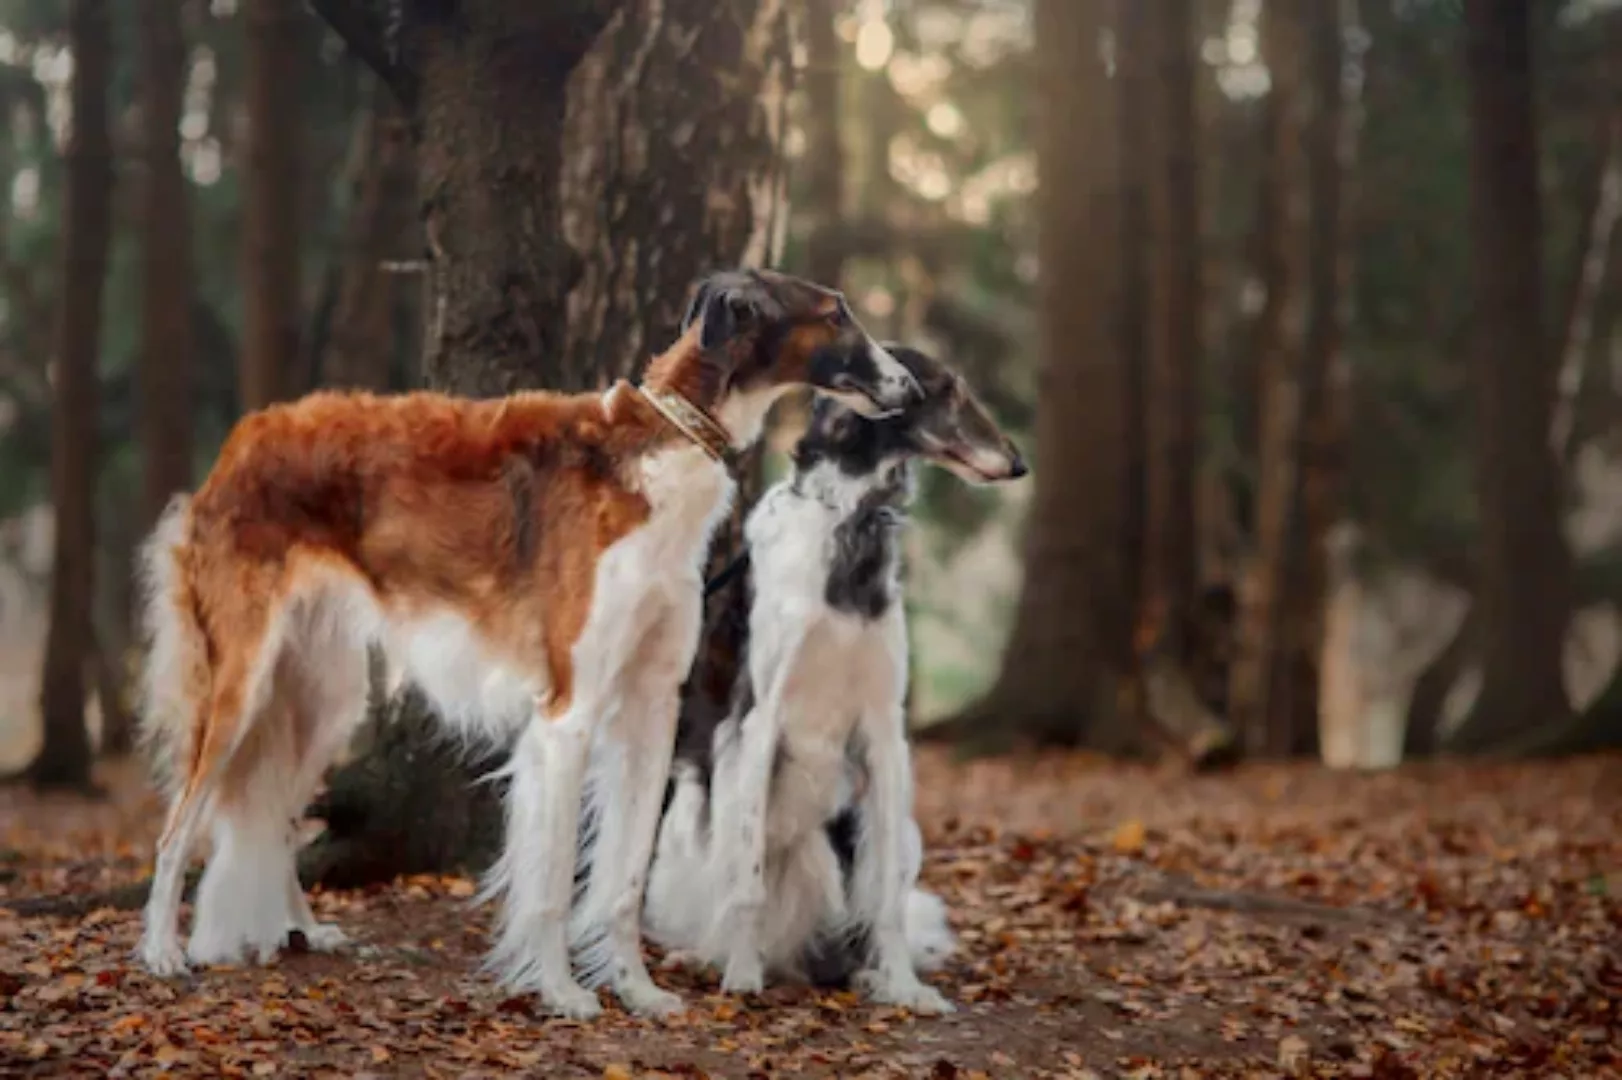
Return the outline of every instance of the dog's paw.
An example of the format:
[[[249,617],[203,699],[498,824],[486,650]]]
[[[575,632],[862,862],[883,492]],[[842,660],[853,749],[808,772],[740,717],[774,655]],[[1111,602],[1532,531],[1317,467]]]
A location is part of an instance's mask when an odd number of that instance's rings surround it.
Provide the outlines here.
[[[350,942],[348,935],[334,924],[316,923],[300,928],[298,932],[302,932],[308,950],[316,952],[335,952],[348,946]]]
[[[574,982],[541,990],[540,997],[546,1008],[555,1015],[568,1019],[587,1020],[596,1018],[602,1011],[601,1002],[595,993]]]
[[[650,981],[639,980],[627,982],[616,988],[616,994],[627,1011],[640,1016],[652,1018],[668,1017],[682,1012],[686,1005],[679,995],[660,988]]]
[[[160,978],[169,978],[186,973],[190,968],[184,950],[177,937],[160,938],[149,935],[142,938],[137,950],[137,956],[145,968],[153,975]]]
[[[764,989],[764,974],[762,962],[758,954],[750,953],[742,956],[735,954],[728,961],[722,979],[721,988],[723,992],[734,994],[756,994]]]
[[[665,954],[658,966],[661,971],[698,971],[707,965],[701,955],[695,951],[683,950],[671,950]]]
[[[954,1012],[956,1008],[939,991],[917,979],[893,978],[877,972],[867,972],[857,976],[857,982],[869,999],[877,1003],[906,1008],[919,1015],[942,1015]]]

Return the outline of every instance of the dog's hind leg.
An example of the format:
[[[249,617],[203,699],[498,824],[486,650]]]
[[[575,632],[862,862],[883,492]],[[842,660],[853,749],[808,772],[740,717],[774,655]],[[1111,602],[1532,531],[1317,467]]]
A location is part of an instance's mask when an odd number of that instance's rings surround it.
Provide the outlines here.
[[[277,661],[269,695],[227,769],[213,824],[213,850],[197,891],[188,957],[196,964],[234,964],[246,959],[264,963],[272,959],[296,923],[297,912],[287,882],[293,872],[292,820],[303,737],[299,679],[290,656],[283,654]]]
[[[871,964],[857,979],[876,1001],[908,1007],[919,1013],[952,1012],[952,1005],[937,991],[920,980],[913,965],[907,932],[908,896],[916,871],[909,869],[906,830],[910,822],[911,780],[903,717],[898,706],[891,705],[865,713],[861,724],[871,778],[863,803],[853,878],[854,915],[872,926]]]
[[[210,701],[197,703],[195,748],[185,766],[184,782],[173,802],[158,842],[152,884],[144,914],[144,931],[137,951],[147,969],[160,976],[175,975],[188,967],[177,926],[186,865],[200,833],[209,826],[229,788],[228,771],[244,739],[250,733],[271,679],[275,656],[264,655],[279,646],[271,637],[269,613],[261,606],[249,603],[238,614],[234,634],[216,642],[220,653],[212,676]],[[219,856],[211,852],[210,863]]]

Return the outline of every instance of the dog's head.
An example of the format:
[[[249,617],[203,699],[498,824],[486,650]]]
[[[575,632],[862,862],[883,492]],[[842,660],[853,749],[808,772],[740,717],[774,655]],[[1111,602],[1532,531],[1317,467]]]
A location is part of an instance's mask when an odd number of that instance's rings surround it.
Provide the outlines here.
[[[795,453],[796,461],[803,469],[818,460],[834,460],[847,472],[864,474],[879,471],[888,463],[918,456],[941,466],[972,484],[986,484],[1021,478],[1028,470],[1018,449],[1002,431],[962,377],[936,359],[916,349],[887,342],[881,347],[905,366],[923,389],[923,398],[899,412],[872,420],[865,419],[831,401],[818,401],[813,409],[811,422]]]
[[[683,320],[684,332],[697,325],[703,361],[709,374],[716,408],[719,412],[728,399],[765,393],[805,383],[867,416],[885,415],[916,403],[923,394],[914,376],[863,330],[840,293],[787,274],[763,270],[717,272],[700,282]]]

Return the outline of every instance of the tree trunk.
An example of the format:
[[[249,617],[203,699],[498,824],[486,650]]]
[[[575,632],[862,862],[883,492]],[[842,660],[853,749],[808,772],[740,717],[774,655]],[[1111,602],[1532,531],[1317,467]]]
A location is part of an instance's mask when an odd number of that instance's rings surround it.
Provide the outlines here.
[[[260,409],[287,396],[294,386],[293,374],[300,362],[301,321],[299,221],[300,153],[298,93],[300,35],[308,29],[300,0],[244,0],[246,103],[247,118],[242,277],[244,305],[239,384],[240,405],[243,412]]]
[[[1120,343],[1126,398],[1123,417],[1124,499],[1121,560],[1123,603],[1136,614],[1138,666],[1143,668],[1151,643],[1159,640],[1162,620],[1148,608],[1145,586],[1148,553],[1146,547],[1150,498],[1148,447],[1151,402],[1148,378],[1152,329],[1151,280],[1160,253],[1150,227],[1150,193],[1156,179],[1154,130],[1161,119],[1156,50],[1157,18],[1147,4],[1121,2],[1115,12],[1117,108],[1119,159],[1119,232],[1120,276],[1118,304]]]
[[[1081,743],[1108,750],[1127,749],[1140,741],[1119,701],[1130,666],[1130,615],[1122,572],[1126,472],[1124,416],[1128,387],[1116,307],[1120,258],[1116,245],[1119,208],[1115,90],[1104,69],[1099,44],[1115,5],[1102,0],[1037,0],[1035,11],[1040,186],[1037,195],[1041,364],[1033,494],[1026,534],[1025,579],[999,677],[990,692],[952,726],[972,724],[982,733],[1007,730],[1042,742]]]
[[[1477,600],[1482,618],[1483,685],[1473,714],[1449,742],[1449,749],[1480,752],[1517,739],[1535,727],[1561,725],[1569,715],[1562,664],[1569,610],[1570,558],[1562,534],[1560,473],[1549,443],[1557,366],[1549,361],[1542,319],[1542,237],[1529,0],[1467,0],[1465,7],[1465,55],[1469,85],[1472,262],[1476,338],[1472,368],[1476,400],[1476,476],[1481,537],[1481,574]]]
[[[418,7],[402,29],[401,68],[379,61],[388,83],[415,105],[420,183],[431,262],[426,361],[429,385],[454,392],[491,396],[529,387],[584,389],[639,370],[648,356],[674,338],[691,283],[707,269],[774,258],[783,208],[778,148],[791,45],[789,7],[783,0],[750,0],[748,20],[702,0],[661,0],[535,5],[519,0],[464,0],[455,15],[457,34]],[[329,833],[306,858],[306,877],[350,884],[395,874],[487,865],[502,840],[499,807],[488,786],[471,783],[493,763],[436,752],[435,724],[419,696],[409,693],[388,705],[391,716],[371,754],[335,773],[323,804]],[[323,0],[315,5],[364,59],[388,56],[350,7]]]
[[[390,263],[410,263],[422,254],[422,231],[417,219],[415,152],[408,121],[386,86],[374,80],[369,93],[371,100],[358,119],[350,163],[351,195],[333,306],[325,344],[317,363],[321,385],[384,391],[390,387],[393,361],[398,351],[396,314],[402,289],[421,290],[421,276],[391,269]]]
[[[1266,174],[1268,218],[1258,229],[1268,242],[1260,272],[1267,295],[1258,326],[1259,398],[1252,556],[1240,576],[1236,652],[1231,670],[1229,698],[1230,720],[1242,734],[1247,752],[1254,755],[1286,755],[1293,741],[1288,720],[1272,708],[1278,670],[1290,520],[1298,466],[1300,415],[1300,368],[1307,322],[1306,274],[1310,210],[1304,137],[1309,100],[1305,91],[1305,41],[1301,31],[1304,6],[1313,0],[1268,0],[1262,15],[1262,53],[1271,75]]]
[[[808,223],[804,272],[810,279],[831,287],[840,287],[846,254],[835,232],[844,211],[845,161],[843,138],[842,48],[836,32],[836,19],[845,7],[843,0],[806,0],[806,28],[807,62],[804,73],[805,99],[804,206],[799,216]]]
[[[55,525],[48,633],[44,656],[41,703],[45,742],[29,770],[32,783],[42,787],[90,787],[91,753],[85,718],[86,678],[94,649],[91,619],[94,561],[93,500],[97,465],[98,377],[102,306],[109,248],[113,172],[108,127],[108,87],[112,63],[108,0],[72,0],[68,13],[69,41],[75,63],[71,94],[71,131],[67,148],[61,299],[57,310],[52,409],[52,485]]]
[[[1312,102],[1306,137],[1310,211],[1308,264],[1308,323],[1300,367],[1301,421],[1297,435],[1299,468],[1289,520],[1279,662],[1270,711],[1291,735],[1286,752],[1303,756],[1318,754],[1318,693],[1330,586],[1329,549],[1331,531],[1344,517],[1345,454],[1350,422],[1350,367],[1342,347],[1349,318],[1351,259],[1348,192],[1360,125],[1359,105],[1345,79],[1347,34],[1357,28],[1356,0],[1309,5],[1305,23]],[[1361,72],[1361,59],[1350,70]]]
[[[188,57],[183,25],[184,6],[172,0],[142,0],[139,10],[137,73],[141,123],[140,159],[142,188],[140,195],[141,324],[136,364],[136,434],[141,460],[140,489],[134,506],[133,539],[145,537],[174,493],[190,490],[192,477],[193,403],[192,251],[187,188],[181,162],[179,128]],[[123,690],[128,659],[130,587],[121,583],[117,613],[104,626],[97,669],[103,717],[102,754],[119,756],[133,749],[133,716],[115,700],[109,705],[109,690]],[[127,580],[133,544],[118,545],[117,574]]]
[[[1201,262],[1203,255],[1194,92],[1193,0],[1164,0],[1155,7],[1153,82],[1159,91],[1152,96],[1158,122],[1148,124],[1155,159],[1149,188],[1152,260],[1150,297],[1145,481],[1147,490],[1143,564],[1144,605],[1163,614],[1175,655],[1180,655],[1197,588],[1195,484],[1199,463],[1199,398],[1201,362]]]
[[[1123,229],[1139,231],[1141,239],[1122,238],[1126,292],[1140,295],[1121,307],[1130,323],[1126,332],[1132,394],[1129,445],[1135,451],[1128,482],[1132,495],[1128,512],[1129,580],[1136,585],[1136,656],[1143,714],[1183,756],[1200,766],[1226,759],[1233,735],[1203,699],[1191,678],[1197,580],[1196,480],[1200,466],[1199,430],[1204,239],[1201,226],[1196,117],[1194,6],[1192,0],[1169,0],[1157,5],[1123,5],[1120,63],[1122,77]]]

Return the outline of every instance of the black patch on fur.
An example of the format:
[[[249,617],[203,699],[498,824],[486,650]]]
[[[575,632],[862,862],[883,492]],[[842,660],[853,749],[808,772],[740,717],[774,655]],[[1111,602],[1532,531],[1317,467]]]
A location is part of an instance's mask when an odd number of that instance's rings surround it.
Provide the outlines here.
[[[796,490],[799,491],[798,478],[825,462],[832,463],[844,474],[854,477],[875,475],[884,459],[916,453],[910,434],[910,423],[905,415],[869,420],[827,398],[818,398],[813,406],[811,424],[790,454],[796,473]]]
[[[889,492],[881,489],[864,498],[856,510],[836,527],[833,538],[834,549],[824,592],[825,601],[834,610],[872,620],[885,616],[893,602],[894,568],[897,556],[897,533],[902,517]]]

